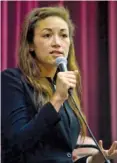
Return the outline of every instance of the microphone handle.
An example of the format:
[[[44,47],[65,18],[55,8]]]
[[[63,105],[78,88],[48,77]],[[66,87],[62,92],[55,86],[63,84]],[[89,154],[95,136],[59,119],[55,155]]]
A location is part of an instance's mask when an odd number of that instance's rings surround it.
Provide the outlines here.
[[[99,145],[98,144],[98,143],[91,130],[89,126],[85,120],[79,108],[81,107],[77,104],[76,103],[72,95],[72,91],[71,87],[68,91],[69,94],[73,102],[78,110],[78,111],[80,115],[88,130],[95,143],[96,144],[98,149],[103,156],[106,162],[106,163],[110,163],[110,162],[103,153]]]

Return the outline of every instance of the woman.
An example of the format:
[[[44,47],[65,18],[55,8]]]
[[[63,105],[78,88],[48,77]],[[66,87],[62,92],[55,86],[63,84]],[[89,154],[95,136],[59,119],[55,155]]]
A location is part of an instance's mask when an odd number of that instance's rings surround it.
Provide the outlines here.
[[[22,30],[19,51],[19,57],[18,68],[12,69],[8,69],[2,72],[2,138],[2,158],[4,163],[14,163],[18,162],[25,163],[71,163],[77,160],[78,163],[89,163],[104,162],[103,156],[99,153],[89,157],[88,156],[78,159],[78,155],[77,150],[74,150],[79,133],[85,136],[85,128],[81,118],[80,117],[68,94],[68,89],[73,88],[73,95],[77,103],[80,103],[80,74],[77,66],[74,52],[73,35],[74,28],[67,10],[61,7],[47,7],[45,8],[37,8],[28,14],[24,22]],[[61,56],[67,58],[68,64],[68,71],[64,72],[60,72],[56,65],[56,58],[61,57]],[[106,151],[101,147],[103,151],[108,158],[114,158],[117,154],[116,148],[117,142],[114,142],[111,148]],[[75,93],[77,89],[79,93]]]

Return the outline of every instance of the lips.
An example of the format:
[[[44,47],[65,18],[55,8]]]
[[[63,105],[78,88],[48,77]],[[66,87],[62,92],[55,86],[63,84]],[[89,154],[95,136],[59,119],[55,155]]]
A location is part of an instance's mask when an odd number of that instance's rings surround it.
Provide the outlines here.
[[[60,51],[58,51],[54,50],[49,53],[51,54],[55,54],[53,53],[58,54],[64,54]]]

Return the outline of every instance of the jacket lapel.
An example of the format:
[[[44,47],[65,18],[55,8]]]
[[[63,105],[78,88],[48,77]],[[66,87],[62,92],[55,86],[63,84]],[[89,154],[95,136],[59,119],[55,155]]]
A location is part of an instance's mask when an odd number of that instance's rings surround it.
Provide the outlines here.
[[[72,149],[72,145],[70,137],[70,134],[67,132],[66,131],[64,126],[62,122],[61,123],[61,120],[57,126],[57,131],[59,132],[63,139],[63,141],[66,145],[66,147],[67,145],[70,150]]]

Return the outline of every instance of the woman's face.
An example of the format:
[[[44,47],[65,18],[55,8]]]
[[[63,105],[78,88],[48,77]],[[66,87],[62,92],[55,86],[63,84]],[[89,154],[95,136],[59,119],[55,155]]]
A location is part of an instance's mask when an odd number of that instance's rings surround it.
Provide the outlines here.
[[[66,57],[68,56],[69,49],[70,43],[69,31],[67,23],[61,18],[56,16],[52,16],[45,18],[45,19],[38,22],[37,22],[36,26],[34,30],[34,35],[33,44],[31,45],[31,49],[35,51],[36,55],[36,57],[41,64],[46,64],[54,66],[56,62],[55,61],[56,58],[61,56]]]

